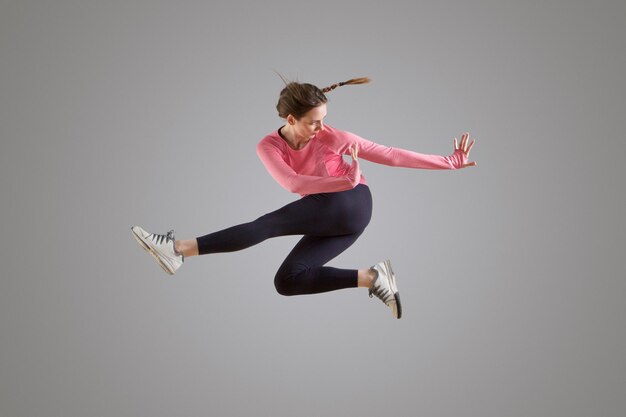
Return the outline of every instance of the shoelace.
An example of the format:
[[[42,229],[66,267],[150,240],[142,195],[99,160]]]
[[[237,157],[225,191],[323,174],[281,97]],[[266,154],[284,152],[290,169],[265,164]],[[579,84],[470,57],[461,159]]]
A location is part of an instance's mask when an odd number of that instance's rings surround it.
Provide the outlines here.
[[[172,240],[174,240],[174,230],[170,230],[166,235],[152,234],[151,236],[152,240],[156,242],[158,244],[162,244],[164,240],[166,243]]]
[[[372,298],[375,296],[380,299],[383,303],[387,304],[392,299],[393,295],[389,289],[383,287],[378,285],[378,281],[380,278],[380,273],[374,268],[370,268],[376,273],[376,277],[372,286],[369,290],[369,297]]]
[[[393,299],[393,295],[389,289],[382,286],[383,285],[379,285],[378,281],[381,277],[378,275],[372,286],[369,290],[369,297],[372,298],[375,296],[380,299],[383,303],[387,304]]]
[[[392,295],[390,291],[388,289],[380,287],[373,287],[369,289],[369,297],[372,298],[375,296],[385,303],[386,305],[388,301],[390,301]]]

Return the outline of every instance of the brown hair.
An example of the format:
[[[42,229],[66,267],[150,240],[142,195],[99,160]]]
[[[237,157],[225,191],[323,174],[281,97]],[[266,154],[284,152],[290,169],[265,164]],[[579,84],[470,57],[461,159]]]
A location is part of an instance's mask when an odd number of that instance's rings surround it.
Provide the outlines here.
[[[276,106],[279,117],[284,118],[291,114],[298,120],[311,109],[327,102],[328,100],[324,93],[329,92],[340,86],[355,84],[369,83],[371,81],[368,77],[355,78],[344,82],[336,83],[322,89],[314,85],[307,83],[289,82],[279,74],[279,75],[286,85],[280,93],[279,99]]]

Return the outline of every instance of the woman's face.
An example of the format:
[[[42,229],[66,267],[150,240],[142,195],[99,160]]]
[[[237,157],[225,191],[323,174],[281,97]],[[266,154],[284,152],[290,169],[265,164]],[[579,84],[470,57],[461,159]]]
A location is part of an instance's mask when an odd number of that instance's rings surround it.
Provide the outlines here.
[[[288,121],[293,125],[294,133],[303,139],[312,139],[319,131],[323,130],[323,120],[327,113],[327,107],[325,103],[312,109],[299,119],[296,119],[292,116],[288,116],[293,119]]]

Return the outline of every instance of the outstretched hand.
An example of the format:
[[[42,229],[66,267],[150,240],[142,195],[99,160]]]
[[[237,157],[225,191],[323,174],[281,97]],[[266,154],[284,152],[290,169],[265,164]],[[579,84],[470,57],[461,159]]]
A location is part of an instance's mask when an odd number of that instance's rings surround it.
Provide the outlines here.
[[[468,159],[470,152],[472,148],[475,143],[475,139],[472,139],[471,143],[468,144],[469,140],[469,133],[467,132],[462,135],[461,141],[459,146],[456,136],[454,139],[454,146],[455,152],[458,151],[462,152],[464,155],[464,159]],[[475,162],[467,162],[462,165],[461,168],[469,167],[471,166],[475,166],[478,164]]]

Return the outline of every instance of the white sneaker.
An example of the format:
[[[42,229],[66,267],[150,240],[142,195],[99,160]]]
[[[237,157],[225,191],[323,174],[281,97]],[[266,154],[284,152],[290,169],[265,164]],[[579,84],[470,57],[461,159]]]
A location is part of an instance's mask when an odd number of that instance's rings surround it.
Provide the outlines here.
[[[396,285],[395,278],[390,261],[386,260],[378,263],[370,268],[377,274],[372,286],[369,290],[370,297],[376,296],[384,302],[387,306],[391,308],[393,316],[398,319],[400,319],[402,313],[399,293]]]
[[[173,275],[185,260],[181,253],[176,252],[174,245],[175,240],[173,230],[164,235],[155,234],[147,232],[139,226],[132,226],[131,230],[136,240],[146,251],[152,255],[159,264],[168,274]]]

